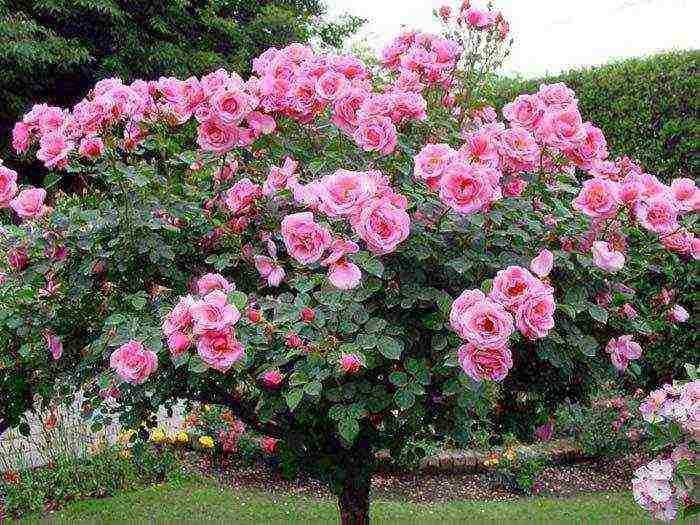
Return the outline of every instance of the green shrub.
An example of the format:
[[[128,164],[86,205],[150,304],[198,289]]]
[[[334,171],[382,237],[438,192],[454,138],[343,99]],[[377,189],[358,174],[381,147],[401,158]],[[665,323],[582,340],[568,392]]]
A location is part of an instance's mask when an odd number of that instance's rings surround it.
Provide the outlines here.
[[[170,479],[177,474],[178,459],[174,451],[167,448],[149,447],[120,450],[109,448],[97,454],[81,460],[62,458],[47,466],[34,469],[29,469],[16,473],[7,473],[0,481],[0,499],[4,501],[4,513],[16,516],[58,506],[65,502],[78,499],[113,496],[122,491]]]
[[[529,80],[507,78],[499,80],[494,90],[493,105],[498,108],[521,93],[535,92],[541,83],[563,82],[576,91],[582,115],[604,131],[612,157],[627,155],[637,160],[650,173],[656,174],[665,181],[680,175],[687,176],[698,173],[697,157],[700,105],[698,97],[698,70],[700,51],[690,50],[660,54],[646,58],[636,58],[617,62],[602,66],[569,71],[560,75]]]

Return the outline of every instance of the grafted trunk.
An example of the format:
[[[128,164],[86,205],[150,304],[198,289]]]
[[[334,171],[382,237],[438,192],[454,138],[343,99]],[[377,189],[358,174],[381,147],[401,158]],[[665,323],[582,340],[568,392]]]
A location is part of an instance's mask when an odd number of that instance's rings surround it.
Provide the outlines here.
[[[345,474],[342,484],[341,492],[338,497],[338,503],[341,525],[369,525],[369,516],[371,477],[373,469],[373,460],[371,449],[366,441],[361,440],[346,453],[344,464]]]

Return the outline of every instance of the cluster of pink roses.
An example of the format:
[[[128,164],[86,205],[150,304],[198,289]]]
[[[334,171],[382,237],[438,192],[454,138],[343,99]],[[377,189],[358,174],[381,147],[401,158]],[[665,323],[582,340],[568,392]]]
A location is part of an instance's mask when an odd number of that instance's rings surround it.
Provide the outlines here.
[[[131,340],[115,350],[110,357],[110,366],[123,381],[136,385],[144,383],[153,372],[157,369],[158,361],[157,355],[151,350],[145,347],[141,341]]]
[[[642,403],[639,408],[644,420],[650,423],[676,423],[695,440],[700,440],[700,380],[695,380],[682,385],[676,384],[665,384],[660,388],[651,392]]]
[[[300,44],[292,44],[280,50],[273,48],[267,50],[253,61],[253,70],[258,76],[251,77],[248,84],[259,99],[263,110],[270,113],[277,112],[301,122],[309,122],[330,107],[331,121],[353,138],[357,145],[366,151],[374,151],[384,155],[393,152],[397,139],[396,125],[405,119],[426,119],[426,102],[420,94],[409,90],[396,88],[386,93],[373,93],[368,69],[359,59],[350,56],[322,55],[315,54],[311,48]]]
[[[228,302],[228,294],[235,287],[219,274],[206,274],[196,282],[198,296],[189,295],[182,297],[169,314],[163,319],[162,329],[173,357],[179,356],[194,344],[201,360],[210,367],[223,372],[227,371],[244,356],[245,349],[235,336],[234,326],[239,320],[241,315],[237,308]]]
[[[692,459],[696,455],[686,447],[679,446],[669,459],[657,459],[639,468],[634,472],[635,476],[632,481],[633,492],[636,503],[649,512],[655,520],[672,521],[677,517],[679,503],[685,503],[689,498],[689,494],[686,488],[676,482],[676,474],[677,462],[681,459]]]
[[[15,171],[3,165],[1,158],[0,160],[0,208],[10,207],[21,219],[38,219],[51,211],[51,208],[45,205],[46,191],[42,188],[29,187],[25,188],[20,191],[17,183],[18,175]]]
[[[381,63],[389,69],[398,72],[398,76],[394,82],[393,87],[402,90],[420,92],[427,86],[439,84],[446,88],[452,87],[453,79],[453,73],[462,51],[461,47],[457,42],[435,35],[414,31],[404,31],[382,50]]]
[[[632,340],[632,335],[624,335],[617,338],[611,339],[606,346],[606,350],[610,355],[611,360],[613,364],[620,372],[624,372],[629,365],[629,362],[640,358],[642,354],[642,350],[640,345]]]
[[[466,290],[452,304],[450,315],[451,328],[468,343],[458,349],[459,361],[465,372],[476,380],[487,379],[499,381],[506,376],[513,363],[508,341],[516,327],[527,338],[533,340],[545,337],[554,326],[555,304],[552,287],[521,266],[511,266],[499,271],[493,281],[492,289],[488,296],[479,290]],[[532,261],[531,267],[543,277],[551,270],[552,260],[547,250]]]

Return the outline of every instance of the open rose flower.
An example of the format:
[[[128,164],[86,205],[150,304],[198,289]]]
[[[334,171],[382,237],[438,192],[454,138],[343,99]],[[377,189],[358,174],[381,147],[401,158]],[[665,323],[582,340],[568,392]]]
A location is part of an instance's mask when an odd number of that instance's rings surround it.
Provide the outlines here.
[[[330,282],[337,288],[343,290],[349,290],[359,286],[361,279],[361,271],[354,263],[350,262],[343,258],[337,262],[330,264],[328,271],[328,277]]]
[[[168,337],[176,332],[185,332],[192,326],[192,318],[190,310],[195,301],[192,296],[188,295],[181,298],[170,313],[165,316],[162,325],[162,331]]]
[[[481,348],[470,343],[461,346],[458,350],[458,356],[460,365],[465,373],[477,381],[485,379],[496,381],[500,381],[506,377],[513,364],[511,351],[506,347],[502,347],[491,349]]]
[[[281,232],[289,255],[302,264],[310,264],[319,260],[322,256],[324,251],[330,246],[332,238],[328,229],[315,222],[313,214],[309,212],[301,212],[292,215],[288,215],[282,220],[281,227]]]
[[[440,199],[456,211],[467,214],[475,213],[483,211],[492,203],[503,196],[499,185],[500,172],[487,166],[472,165],[461,162],[453,162],[445,171],[440,181]]]
[[[362,211],[353,219],[352,224],[354,230],[367,244],[368,248],[375,253],[382,254],[393,252],[399,244],[408,237],[410,230],[410,219],[405,210],[384,199],[375,199],[363,207]]]
[[[544,285],[527,270],[519,266],[510,266],[505,269],[498,271],[493,281],[492,290],[489,295],[492,300],[516,312],[518,307],[530,293],[539,288],[541,289]]]
[[[192,339],[186,334],[182,332],[176,331],[171,333],[167,340],[168,347],[174,357],[180,356],[183,353],[189,348],[192,343]]]
[[[272,166],[269,173],[263,188],[263,194],[270,195],[278,191],[288,188],[289,182],[295,178],[295,172],[299,163],[290,157],[285,157],[285,159],[282,167]]]
[[[199,295],[205,295],[214,290],[221,290],[227,294],[236,288],[225,278],[221,274],[208,273],[201,277],[197,281],[197,287]]]
[[[131,340],[121,346],[112,353],[110,359],[110,366],[119,376],[124,381],[135,385],[144,383],[152,373],[156,370],[158,362],[156,354],[152,351],[144,346],[141,341]]]
[[[243,178],[236,182],[226,193],[224,199],[224,203],[231,212],[236,215],[247,213],[262,193],[260,186],[254,183],[248,178]]]
[[[189,310],[193,323],[193,330],[195,334],[204,334],[208,332],[223,332],[238,322],[241,316],[240,312],[234,305],[228,304],[227,294],[220,290],[214,290],[206,295],[202,300],[196,301],[192,304]]]
[[[584,181],[583,186],[579,194],[573,202],[573,207],[588,216],[594,218],[607,218],[615,216],[618,212],[619,198],[619,188],[616,182],[604,179],[597,178]]]
[[[552,271],[554,256],[548,249],[542,249],[538,255],[534,258],[532,260],[530,264],[530,270],[540,278],[546,277]]]
[[[514,330],[514,324],[513,317],[500,305],[487,298],[476,302],[470,307],[464,310],[457,324],[463,331],[459,334],[479,348],[495,350],[503,348],[507,346],[508,339]]]
[[[254,258],[254,262],[255,266],[262,278],[267,279],[268,286],[273,287],[279,286],[286,274],[284,268],[280,265],[276,259],[261,255],[256,255]]]
[[[640,358],[642,354],[642,350],[640,345],[632,340],[632,335],[625,335],[618,338],[610,340],[606,346],[606,350],[610,355],[612,363],[620,372],[624,372],[627,368],[630,361],[635,360]]]
[[[592,244],[591,250],[595,265],[604,270],[610,273],[616,272],[622,269],[625,263],[625,258],[623,253],[611,249],[609,242],[597,241]]]
[[[42,136],[40,140],[40,148],[37,153],[37,159],[43,161],[46,168],[63,168],[67,163],[67,158],[70,153],[75,147],[74,142],[70,140],[60,131],[53,131]]]
[[[11,201],[18,191],[17,180],[17,173],[13,170],[1,165],[0,166],[0,207],[8,206]]]
[[[383,155],[387,155],[393,152],[396,146],[397,140],[397,131],[390,117],[379,116],[372,116],[358,120],[358,126],[353,135],[353,137],[358,146],[364,150],[370,152],[375,151]]]
[[[467,338],[466,334],[467,326],[462,322],[466,319],[465,314],[466,310],[470,308],[476,303],[482,301],[487,297],[479,290],[475,289],[473,290],[466,290],[452,303],[450,313],[450,323],[453,330],[461,337],[465,339]]]
[[[245,349],[241,343],[235,339],[234,335],[229,328],[220,332],[208,332],[201,336],[197,343],[197,351],[203,362],[212,368],[224,373],[228,371],[234,364],[242,359],[245,353]]]
[[[518,307],[515,317],[516,325],[519,331],[527,338],[533,340],[546,337],[549,332],[554,326],[554,321],[555,303],[553,295],[545,290],[528,294],[523,300]]]
[[[642,225],[649,230],[661,234],[665,234],[670,233],[679,228],[677,220],[678,213],[678,209],[674,201],[665,196],[661,196],[648,199],[644,199],[637,203],[635,210],[637,218]]]
[[[46,196],[46,191],[42,188],[37,188],[31,187],[20,191],[16,197],[10,201],[10,207],[21,217],[26,219],[39,218],[43,216],[50,209],[44,205],[44,200]]]
[[[423,180],[430,188],[437,189],[443,173],[456,156],[456,152],[448,144],[427,144],[422,149],[414,158],[414,175],[416,179]]]
[[[373,194],[374,186],[371,181],[364,172],[357,172],[340,169],[333,173],[323,177],[315,187],[317,195],[320,201],[319,210],[331,217],[348,216],[354,215],[360,211],[363,204]]]

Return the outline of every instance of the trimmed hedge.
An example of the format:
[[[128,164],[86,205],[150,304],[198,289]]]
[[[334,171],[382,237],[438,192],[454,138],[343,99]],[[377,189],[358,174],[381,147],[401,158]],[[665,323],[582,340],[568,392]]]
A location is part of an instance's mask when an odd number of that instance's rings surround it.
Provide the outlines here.
[[[699,166],[700,96],[699,79],[700,50],[689,50],[621,61],[602,66],[569,71],[560,75],[530,80],[507,78],[498,80],[492,100],[494,107],[500,107],[521,93],[535,92],[541,83],[563,82],[576,91],[584,117],[599,126],[605,134],[612,157],[627,155],[637,160],[647,171],[665,180],[678,176],[697,176]]]

